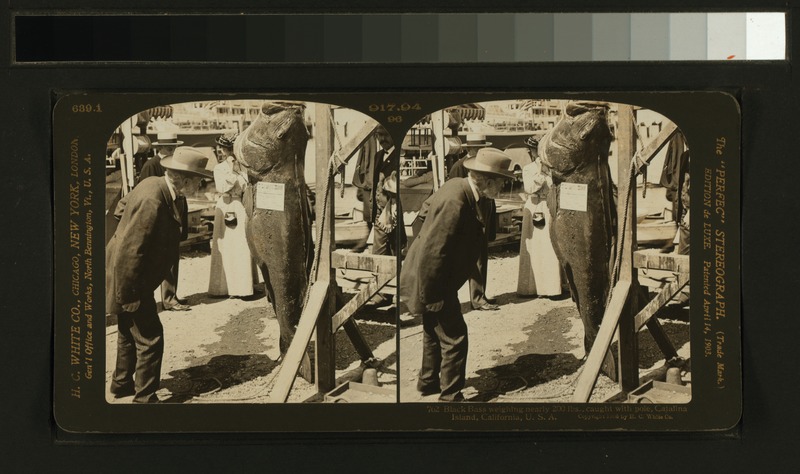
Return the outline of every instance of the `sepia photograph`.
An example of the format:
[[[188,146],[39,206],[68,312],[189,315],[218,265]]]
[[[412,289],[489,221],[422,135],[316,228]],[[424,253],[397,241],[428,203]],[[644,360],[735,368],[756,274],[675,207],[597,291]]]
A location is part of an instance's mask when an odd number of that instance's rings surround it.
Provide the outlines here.
[[[737,269],[738,109],[728,94],[664,93],[521,94],[409,93],[391,99],[379,94],[240,95],[236,94],[70,94],[56,104],[57,224],[62,231],[55,262],[59,280],[55,409],[60,425],[79,430],[121,432],[220,429],[225,431],[448,430],[690,429],[725,425],[739,413]],[[123,412],[128,406],[169,405],[169,409]]]
[[[393,257],[376,262],[371,256],[394,255],[394,244],[385,237],[397,221],[396,188],[388,182],[392,144],[391,136],[370,117],[348,108],[302,101],[217,100],[171,104],[142,110],[117,126],[107,143],[105,201],[106,277],[106,400],[110,403],[173,403],[396,402],[396,322]],[[314,322],[326,314],[329,327]]]
[[[434,112],[411,128],[403,141],[399,187],[404,223],[403,241],[408,243],[401,271],[400,402],[505,402],[528,403],[577,402],[688,403],[691,399],[691,350],[689,300],[689,145],[677,125],[655,111],[627,104],[592,101],[521,99],[462,104]]]

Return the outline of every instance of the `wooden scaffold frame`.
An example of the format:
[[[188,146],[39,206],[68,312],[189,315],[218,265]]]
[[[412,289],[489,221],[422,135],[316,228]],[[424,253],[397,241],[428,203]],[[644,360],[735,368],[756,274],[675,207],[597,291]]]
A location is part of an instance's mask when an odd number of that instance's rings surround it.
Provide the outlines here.
[[[342,327],[355,347],[362,361],[372,359],[374,354],[363,337],[353,316],[367,301],[395,278],[397,271],[397,257],[342,252],[335,249],[335,189],[333,185],[333,176],[337,169],[348,161],[372,135],[379,124],[373,121],[369,122],[337,150],[334,139],[336,133],[332,121],[332,106],[318,103],[315,107],[316,187],[318,192],[315,207],[317,231],[317,256],[316,271],[312,273],[307,299],[293,340],[282,362],[270,395],[270,402],[283,403],[287,400],[299,368],[313,335],[315,344],[315,384],[319,396],[335,389],[335,333]],[[377,277],[337,311],[336,294],[336,268],[363,270],[374,273]]]
[[[633,106],[620,104],[618,110],[618,124],[616,132],[618,148],[618,194],[617,213],[618,219],[617,248],[619,263],[616,281],[612,281],[611,295],[597,337],[589,354],[573,395],[573,402],[585,403],[589,401],[598,377],[603,360],[613,341],[614,334],[618,332],[618,369],[620,394],[628,393],[638,387],[640,383],[638,368],[638,332],[646,326],[668,362],[678,357],[677,353],[655,316],[658,310],[665,305],[689,283],[689,255],[683,255],[647,253],[636,249],[636,177],[668,143],[678,130],[674,123],[669,122],[653,140],[647,143],[637,154],[634,113]],[[639,268],[667,270],[676,273],[676,280],[668,284],[647,304],[641,305],[639,301],[639,285],[637,273]]]

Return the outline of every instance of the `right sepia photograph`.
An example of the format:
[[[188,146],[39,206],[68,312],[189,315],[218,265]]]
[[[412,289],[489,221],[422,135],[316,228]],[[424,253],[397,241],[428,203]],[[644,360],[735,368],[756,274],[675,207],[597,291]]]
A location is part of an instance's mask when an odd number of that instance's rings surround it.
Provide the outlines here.
[[[404,234],[399,287],[400,402],[434,402],[591,403],[616,402],[682,404],[691,401],[689,282],[690,146],[677,124],[657,112],[634,105],[587,100],[523,99],[461,104],[436,111],[413,125],[402,141],[398,190]]]

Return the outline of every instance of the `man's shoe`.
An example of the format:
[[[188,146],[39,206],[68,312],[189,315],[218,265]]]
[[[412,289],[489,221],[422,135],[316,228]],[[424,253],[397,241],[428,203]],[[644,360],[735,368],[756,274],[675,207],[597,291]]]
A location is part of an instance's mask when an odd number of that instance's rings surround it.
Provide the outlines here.
[[[179,303],[176,304],[169,307],[165,307],[164,309],[170,311],[187,311],[191,310],[191,307],[187,305]]]
[[[446,397],[439,397],[439,401],[444,402],[464,402],[465,400],[464,395],[460,392],[457,393],[449,396],[445,398]]]
[[[491,303],[487,301],[487,302],[477,307],[473,307],[474,310],[483,311],[495,311],[499,309],[500,307],[496,304]]]
[[[428,396],[440,393],[441,390],[438,384],[432,384],[423,386],[417,385],[417,390],[421,396]]]
[[[132,388],[118,388],[120,389],[112,390],[110,391],[114,398],[114,399],[118,399],[126,397],[135,395],[135,390]]]
[[[497,304],[497,298],[493,297],[485,296],[484,297],[486,301],[487,302],[491,304]]]

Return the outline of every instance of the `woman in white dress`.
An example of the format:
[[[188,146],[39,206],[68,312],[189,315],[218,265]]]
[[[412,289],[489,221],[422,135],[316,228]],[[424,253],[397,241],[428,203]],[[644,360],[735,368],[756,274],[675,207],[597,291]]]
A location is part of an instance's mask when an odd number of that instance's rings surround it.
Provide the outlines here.
[[[518,285],[517,293],[521,296],[559,296],[562,292],[561,268],[553,247],[550,234],[550,216],[546,201],[546,197],[552,185],[552,178],[543,168],[537,154],[538,141],[532,136],[526,142],[535,160],[522,169],[524,188],[527,198],[523,208],[523,220],[520,250]]]
[[[247,217],[242,201],[242,196],[248,184],[247,172],[240,164],[233,154],[233,144],[237,134],[227,134],[217,138],[218,163],[213,170],[216,188],[219,195],[216,205],[213,234],[211,245],[211,263],[208,293],[213,296],[245,297],[253,295],[255,283],[258,283],[255,267],[246,238],[245,232]]]

